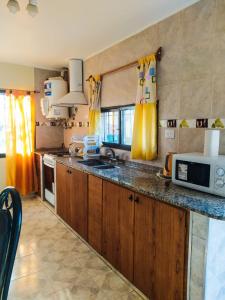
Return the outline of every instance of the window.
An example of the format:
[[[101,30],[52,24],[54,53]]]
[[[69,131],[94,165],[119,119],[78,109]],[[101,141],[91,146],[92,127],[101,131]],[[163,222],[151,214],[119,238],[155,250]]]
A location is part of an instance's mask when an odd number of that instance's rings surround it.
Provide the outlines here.
[[[128,105],[130,106],[125,106],[109,108],[103,108],[101,112],[101,139],[104,145],[112,147],[121,149],[130,150],[132,141],[133,122],[134,118],[134,105]]]
[[[0,157],[5,157],[6,149],[6,142],[5,125],[5,121],[6,103],[6,99],[4,94],[0,92]]]

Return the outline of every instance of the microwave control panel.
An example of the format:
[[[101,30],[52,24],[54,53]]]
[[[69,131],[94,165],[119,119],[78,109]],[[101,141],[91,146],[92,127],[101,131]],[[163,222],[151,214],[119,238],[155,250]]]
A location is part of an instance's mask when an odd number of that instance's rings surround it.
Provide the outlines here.
[[[216,190],[224,188],[225,190],[225,165],[224,167],[218,166],[215,167],[214,178],[214,186]]]

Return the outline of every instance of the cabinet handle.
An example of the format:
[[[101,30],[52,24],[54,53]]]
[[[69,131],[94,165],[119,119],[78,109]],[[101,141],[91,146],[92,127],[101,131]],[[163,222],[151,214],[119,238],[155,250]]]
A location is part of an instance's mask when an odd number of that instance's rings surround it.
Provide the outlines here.
[[[135,202],[138,203],[139,203],[139,197],[137,195],[135,198]]]
[[[129,195],[128,200],[133,201],[133,195],[131,195],[133,194]]]

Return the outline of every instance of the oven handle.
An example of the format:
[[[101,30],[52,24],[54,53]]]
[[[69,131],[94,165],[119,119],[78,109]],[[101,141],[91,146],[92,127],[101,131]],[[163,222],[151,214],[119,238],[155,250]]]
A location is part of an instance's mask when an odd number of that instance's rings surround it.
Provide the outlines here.
[[[55,167],[55,166],[48,163],[49,162],[44,161],[44,165],[45,165],[49,167],[54,169]]]

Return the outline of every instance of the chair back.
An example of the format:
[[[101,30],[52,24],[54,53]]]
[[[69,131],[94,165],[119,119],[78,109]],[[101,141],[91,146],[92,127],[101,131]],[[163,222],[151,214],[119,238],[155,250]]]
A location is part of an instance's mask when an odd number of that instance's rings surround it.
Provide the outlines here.
[[[7,187],[1,192],[0,197],[0,300],[6,300],[8,296],[8,292],[15,258],[19,239],[21,229],[22,219],[22,208],[21,199],[19,194],[15,188],[11,187]]]

